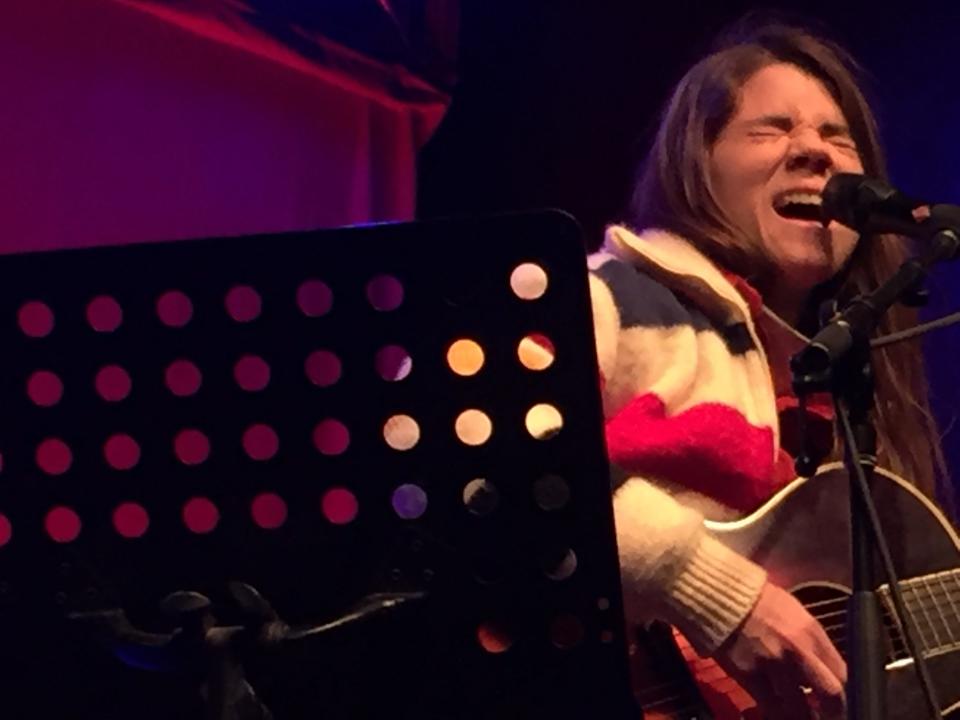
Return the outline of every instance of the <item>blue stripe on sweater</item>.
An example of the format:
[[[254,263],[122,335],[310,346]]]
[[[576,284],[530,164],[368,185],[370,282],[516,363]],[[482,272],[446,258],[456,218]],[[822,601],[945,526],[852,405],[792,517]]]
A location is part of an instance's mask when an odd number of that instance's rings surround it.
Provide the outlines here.
[[[609,287],[620,318],[620,324],[623,329],[634,327],[671,327],[691,324],[691,315],[688,309],[684,308],[670,290],[629,264],[617,259],[611,259],[593,272]]]
[[[682,298],[665,286],[628,263],[613,257],[592,272],[609,287],[620,318],[621,329],[628,329],[634,327],[655,327],[668,328],[682,326],[691,326],[695,332],[715,332],[722,338],[729,351],[734,355],[741,355],[756,348],[745,323],[719,327],[697,308],[685,305]]]

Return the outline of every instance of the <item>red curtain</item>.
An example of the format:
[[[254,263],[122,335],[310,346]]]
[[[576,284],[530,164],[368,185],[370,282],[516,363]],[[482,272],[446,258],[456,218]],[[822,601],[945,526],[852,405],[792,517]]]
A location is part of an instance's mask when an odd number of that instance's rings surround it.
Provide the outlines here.
[[[413,217],[416,153],[442,118],[450,97],[402,67],[383,64],[314,33],[310,40],[319,51],[306,58],[244,21],[243,2],[231,0],[164,3],[135,0],[34,0],[6,4],[0,13],[0,84],[6,96],[0,104],[0,251],[306,229]]]

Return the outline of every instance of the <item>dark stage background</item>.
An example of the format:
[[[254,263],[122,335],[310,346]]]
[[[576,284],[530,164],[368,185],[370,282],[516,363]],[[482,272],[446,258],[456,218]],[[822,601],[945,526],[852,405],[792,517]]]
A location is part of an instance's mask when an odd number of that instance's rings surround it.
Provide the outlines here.
[[[0,29],[0,160],[0,252],[290,230],[549,206],[563,208],[580,219],[588,248],[598,244],[604,224],[619,219],[633,171],[650,138],[660,105],[686,67],[705,52],[716,32],[748,10],[771,9],[815,25],[848,46],[867,68],[895,183],[909,193],[938,201],[960,201],[960,147],[954,31],[960,12],[951,2],[919,2],[887,10],[874,1],[778,3],[603,0],[36,0],[5,4]],[[960,400],[953,367],[960,331],[944,329],[926,341],[935,401],[954,475],[960,475],[960,450],[950,431]],[[929,316],[960,305],[954,267],[943,267],[934,278]],[[451,272],[481,247],[452,247],[443,265]]]

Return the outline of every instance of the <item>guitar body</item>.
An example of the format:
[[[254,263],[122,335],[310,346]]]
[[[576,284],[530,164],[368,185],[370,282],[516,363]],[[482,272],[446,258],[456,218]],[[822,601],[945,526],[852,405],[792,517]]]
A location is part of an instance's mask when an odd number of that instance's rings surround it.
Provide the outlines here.
[[[794,480],[755,512],[735,522],[706,522],[707,528],[716,538],[765,567],[772,581],[794,593],[824,625],[841,652],[845,655],[846,607],[841,601],[850,593],[851,555],[848,478],[841,464],[826,466],[815,478]],[[900,581],[960,568],[960,539],[938,508],[909,484],[890,473],[878,469],[873,485],[873,496]],[[929,639],[927,659],[944,718],[960,718],[960,616],[955,615],[960,604],[960,572],[938,577],[926,587],[934,598],[942,597],[950,616],[920,616],[922,637]],[[699,658],[680,635],[678,646],[716,720],[760,719],[753,700],[711,660]],[[894,662],[892,654],[887,665],[885,694],[888,720],[912,720],[928,716],[914,666],[908,659]],[[710,717],[701,711],[686,715],[657,714],[654,707],[644,714],[657,720]],[[898,648],[892,637],[886,641],[891,654]],[[885,577],[878,561],[876,577],[885,584]]]

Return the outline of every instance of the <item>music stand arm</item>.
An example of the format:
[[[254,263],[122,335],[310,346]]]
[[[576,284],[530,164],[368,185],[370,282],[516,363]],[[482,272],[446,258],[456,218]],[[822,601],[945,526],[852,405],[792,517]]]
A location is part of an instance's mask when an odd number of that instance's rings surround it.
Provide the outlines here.
[[[168,672],[201,670],[204,674],[205,714],[206,720],[273,720],[273,713],[259,699],[245,676],[243,660],[252,653],[275,652],[294,645],[311,644],[364,621],[398,611],[407,604],[425,599],[425,592],[395,592],[373,593],[362,598],[340,616],[323,623],[292,627],[283,622],[257,591],[249,586],[236,584],[243,592],[242,598],[232,587],[234,598],[250,621],[244,625],[216,626],[208,599],[198,593],[173,592],[164,602],[169,610],[179,615],[182,624],[175,632],[167,634],[148,633],[135,627],[121,608],[111,608],[70,614],[72,620],[90,627],[118,658],[126,664],[144,669]]]

